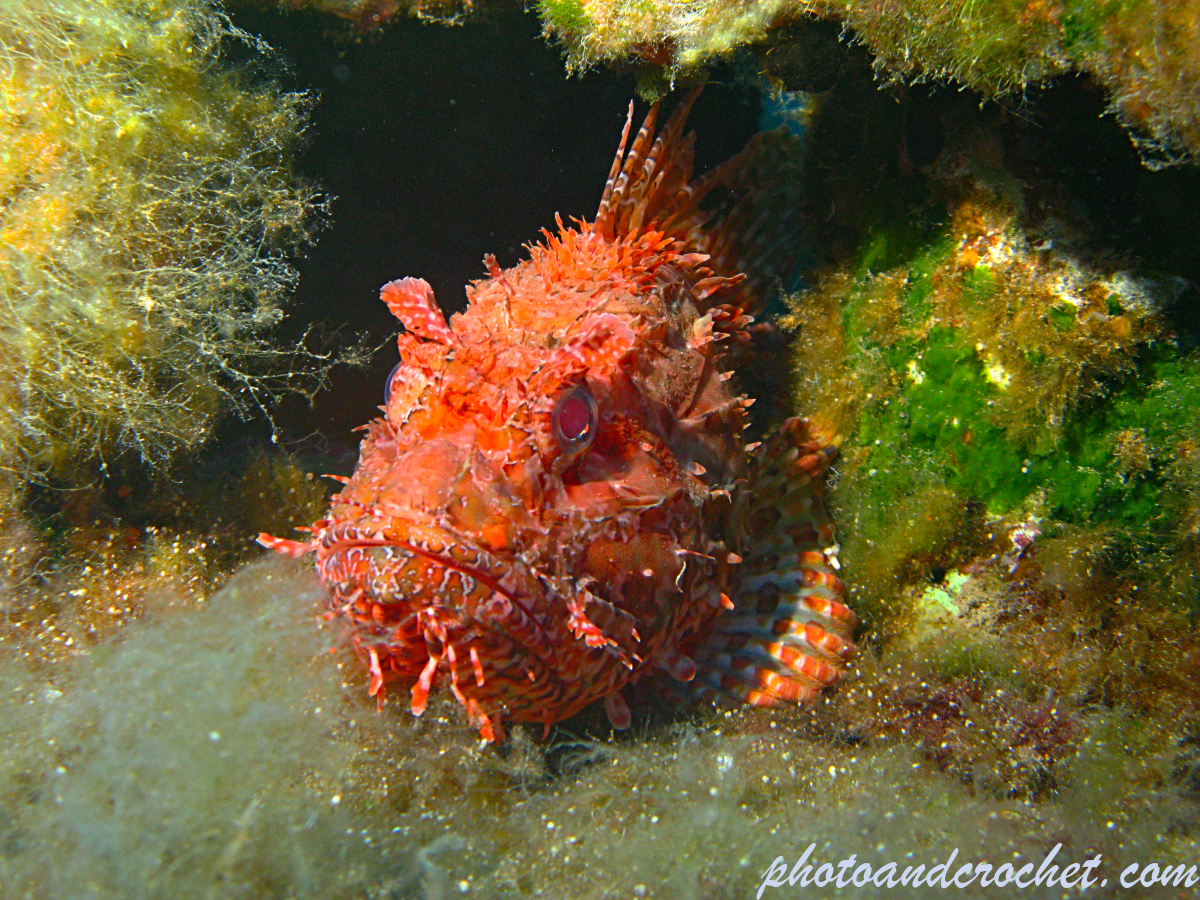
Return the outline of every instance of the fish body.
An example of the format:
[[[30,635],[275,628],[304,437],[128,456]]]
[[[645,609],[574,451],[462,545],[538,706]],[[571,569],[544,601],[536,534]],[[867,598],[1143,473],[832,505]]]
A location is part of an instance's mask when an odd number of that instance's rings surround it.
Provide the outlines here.
[[[824,470],[836,451],[811,423],[793,418],[757,448],[744,443],[749,399],[734,389],[736,349],[745,347],[751,310],[780,250],[770,236],[773,198],[755,187],[792,150],[782,133],[761,135],[728,163],[693,181],[691,137],[681,134],[693,92],[655,137],[656,106],[629,146],[632,106],[596,219],[548,231],[526,261],[504,272],[488,257],[489,277],[468,287],[468,308],[447,322],[423,279],[404,278],[385,285],[380,296],[401,322],[400,363],[388,380],[384,416],[368,423],[356,470],[304,543],[260,535],[261,542],[293,556],[313,552],[333,610],[349,620],[370,672],[370,694],[381,697],[392,684],[410,689],[412,711],[420,715],[435,684],[448,686],[486,740],[501,738],[505,721],[555,723],[601,700],[614,726],[627,727],[630,714],[621,690],[637,683],[676,688],[683,694],[764,704],[808,698],[838,678],[855,622],[828,553],[834,535],[821,505]]]

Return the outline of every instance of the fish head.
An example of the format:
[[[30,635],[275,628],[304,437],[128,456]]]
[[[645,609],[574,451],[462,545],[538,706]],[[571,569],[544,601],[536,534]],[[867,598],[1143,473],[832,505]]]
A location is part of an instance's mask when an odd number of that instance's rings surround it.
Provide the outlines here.
[[[501,668],[526,665],[522,678],[537,680],[540,669],[563,672],[562,655],[604,653],[626,673],[646,654],[641,637],[673,621],[671,606],[688,588],[686,549],[700,544],[708,487],[680,462],[672,446],[672,429],[684,398],[672,395],[671,378],[656,369],[671,354],[643,354],[642,338],[626,317],[602,312],[579,317],[561,338],[500,335],[493,320],[490,331],[425,322],[400,336],[401,361],[386,381],[384,416],[368,425],[357,468],[315,535],[319,571],[341,601],[372,622],[395,667],[410,674],[421,659],[471,652],[481,681],[498,685]],[[401,634],[411,635],[411,653],[396,649]],[[689,578],[706,564],[693,561]]]

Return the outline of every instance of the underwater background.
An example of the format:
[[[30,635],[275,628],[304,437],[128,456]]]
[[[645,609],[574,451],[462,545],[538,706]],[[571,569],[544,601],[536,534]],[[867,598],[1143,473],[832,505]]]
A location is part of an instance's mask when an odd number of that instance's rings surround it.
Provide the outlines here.
[[[1200,354],[1200,14],[1191,2],[695,2],[542,0],[536,7],[416,2],[206,3],[195,0],[38,0],[0,5],[0,651],[0,897],[730,898],[756,896],[776,857],[905,864],[1040,862],[1058,844],[1060,864],[1103,858],[1088,896],[1191,897],[1183,872],[1200,861]],[[655,99],[707,72],[708,84],[691,116],[700,172],[733,154],[760,128],[783,124],[805,140],[805,236],[799,274],[773,312],[793,337],[765,374],[759,429],[789,413],[819,418],[842,436],[830,492],[849,604],[862,620],[851,678],[810,708],[635,712],[634,729],[616,735],[594,714],[483,747],[452,699],[439,694],[419,720],[400,702],[377,710],[342,630],[321,618],[322,594],[309,565],[270,557],[251,538],[314,521],[333,487],[319,477],[353,470],[359,426],[374,415],[397,351],[379,285],[406,274],[428,279],[449,315],[490,252],[510,267],[555,215],[592,215],[630,98]],[[782,881],[761,896],[1013,896],[1014,888],[806,887]],[[1029,887],[1022,896],[1078,896],[1080,888]]]

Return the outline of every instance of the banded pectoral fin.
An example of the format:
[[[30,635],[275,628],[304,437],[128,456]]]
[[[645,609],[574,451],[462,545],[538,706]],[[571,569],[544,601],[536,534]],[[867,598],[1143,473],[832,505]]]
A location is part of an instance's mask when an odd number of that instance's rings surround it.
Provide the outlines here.
[[[838,575],[833,525],[824,508],[824,474],[837,453],[835,438],[809,420],[789,419],[762,444],[752,449],[752,466],[746,483],[734,499],[730,541],[742,550],[744,560],[732,596],[734,609],[719,617],[697,652],[697,674],[692,692],[710,699],[725,698],[760,705],[809,700],[841,678],[856,647],[851,639],[858,618],[844,605],[845,585]]]
[[[794,584],[770,585],[767,592],[776,598],[764,613],[736,611],[720,619],[696,654],[696,677],[691,686],[692,694],[707,700],[729,699],[768,707],[782,701],[802,702],[815,698],[821,690],[836,683],[845,673],[846,663],[857,649],[850,638],[857,618],[832,593],[815,586]],[[738,600],[755,599],[743,593]]]

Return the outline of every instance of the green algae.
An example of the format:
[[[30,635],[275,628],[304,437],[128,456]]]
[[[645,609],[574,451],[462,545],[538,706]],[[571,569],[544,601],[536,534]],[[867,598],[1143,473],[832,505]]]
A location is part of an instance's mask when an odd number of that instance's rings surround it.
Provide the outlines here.
[[[580,0],[545,0],[540,7],[548,27],[558,32],[575,33],[580,33],[591,26],[591,20]]]
[[[1200,396],[1200,362],[1167,345],[1160,345],[1114,395],[1066,425],[1060,444],[1046,450],[1010,436],[990,415],[1000,391],[990,379],[976,351],[953,328],[933,327],[925,344],[889,358],[898,379],[907,368],[911,371],[894,402],[869,406],[860,423],[856,441],[872,446],[870,466],[892,477],[881,477],[873,490],[880,498],[905,495],[913,482],[901,483],[910,457],[935,461],[939,480],[962,495],[985,505],[990,515],[1000,516],[1015,510],[1034,492],[1045,492],[1044,510],[1056,518],[1078,525],[1153,528],[1173,505],[1165,469],[1181,444],[1197,431]],[[1131,478],[1121,457],[1120,436],[1136,432],[1149,442],[1150,468]]]
[[[1159,345],[1118,392],[1066,426],[1060,443],[1044,450],[1018,436],[1015,441],[990,413],[1002,391],[991,379],[979,355],[956,329],[935,325],[923,344],[894,345],[888,357],[895,379],[904,385],[893,400],[868,406],[858,427],[857,443],[871,446],[870,465],[893,476],[880,478],[874,491],[881,497],[906,495],[913,483],[899,484],[893,479],[905,477],[907,457],[934,460],[940,481],[966,497],[984,504],[991,515],[999,516],[1016,510],[1034,491],[1046,492],[1045,509],[1055,517],[1078,525],[1142,527],[1154,522],[1170,504],[1163,463],[1196,428],[1200,397],[1200,363],[1167,344]],[[1135,431],[1145,435],[1159,463],[1137,477],[1129,477],[1120,456],[1119,436]]]
[[[844,438],[838,484],[832,498],[857,609],[876,624],[911,615],[888,599],[925,572],[963,564],[1024,521],[1035,518],[1049,534],[1064,526],[1107,545],[1105,566],[1121,568],[1145,586],[1163,584],[1162,571],[1174,572],[1163,601],[1190,607],[1200,596],[1185,573],[1194,545],[1186,536],[1196,507],[1190,469],[1200,376],[1196,355],[1183,350],[1163,327],[1158,310],[1172,295],[1171,282],[1124,272],[1071,237],[1067,221],[1052,212],[1048,224],[1027,225],[1034,191],[997,166],[987,140],[972,150],[950,145],[931,169],[933,186],[949,200],[949,219],[899,217],[893,234],[868,207],[862,237],[840,266],[793,300],[789,324],[798,328],[794,389],[799,412],[827,419]],[[1053,242],[1038,237],[1042,226],[1058,235]],[[942,165],[953,180],[938,182]]]

